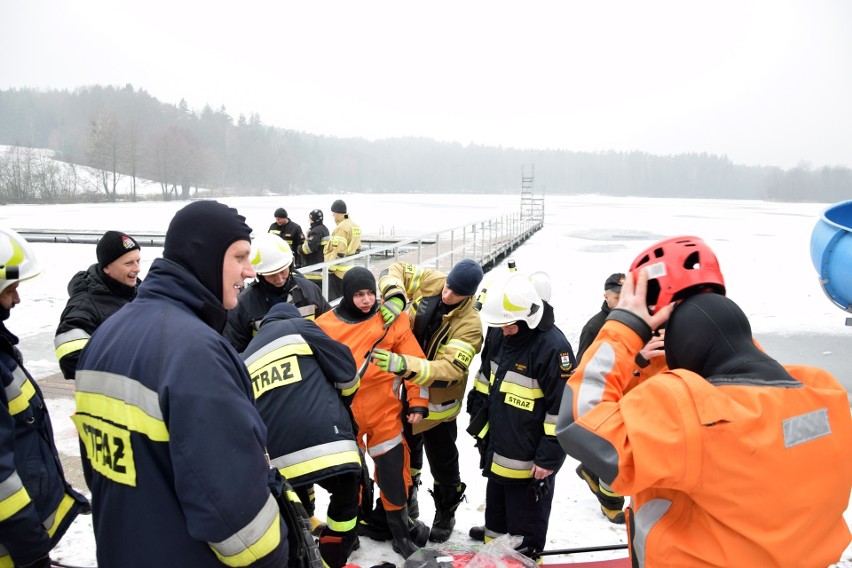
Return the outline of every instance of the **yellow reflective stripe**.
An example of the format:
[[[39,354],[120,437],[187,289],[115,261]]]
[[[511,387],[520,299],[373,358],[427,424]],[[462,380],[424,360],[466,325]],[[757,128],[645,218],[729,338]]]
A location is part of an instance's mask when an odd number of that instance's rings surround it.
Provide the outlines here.
[[[31,498],[25,488],[21,486],[19,489],[4,499],[0,500],[0,522],[4,521],[10,518],[20,511],[31,502]],[[16,477],[17,477],[17,474],[12,474]]]
[[[429,409],[429,415],[424,419],[427,420],[440,421],[456,415],[461,411],[461,401],[452,401],[449,407],[439,406],[431,404],[428,405]]]
[[[271,459],[271,465],[280,470],[284,476],[291,479],[295,477],[330,467],[352,463],[361,466],[361,460],[357,444],[354,440],[339,440],[312,446]]]
[[[543,391],[539,388],[531,388],[508,382],[504,380],[501,384],[499,391],[503,393],[513,394],[526,399],[539,399],[544,397]]]
[[[55,353],[58,360],[71,353],[82,350],[90,339],[90,335],[82,329],[76,328],[60,334],[54,338]]]
[[[267,344],[247,358],[245,362],[250,374],[270,363],[287,356],[300,355],[306,356],[313,355],[313,351],[300,334],[290,334],[278,338]]]
[[[484,439],[485,436],[488,432],[490,425],[491,424],[487,422],[483,428],[477,433],[475,437],[479,439]]]
[[[17,366],[12,372],[13,380],[5,389],[8,401],[9,413],[13,415],[19,414],[28,408],[31,399],[35,396],[36,392],[32,383],[21,368]]]
[[[491,471],[500,476],[513,479],[527,479],[532,477],[532,468],[534,464],[532,461],[525,461],[508,458],[495,453],[492,458]]]
[[[483,380],[484,378],[481,374],[477,376],[474,386],[475,391],[479,392],[486,395],[489,394],[490,389],[490,385],[487,381]]]
[[[0,568],[14,568],[14,564],[10,556],[2,545],[0,545]]]
[[[406,264],[405,268],[405,272],[411,274],[411,278],[408,286],[405,290],[410,298],[415,291],[419,289],[421,285],[423,276],[425,271],[421,268],[415,265],[410,264]]]
[[[421,369],[419,372],[415,373],[413,377],[410,380],[419,386],[421,386],[428,382],[431,378],[431,361],[424,359],[420,359]]]
[[[65,494],[55,512],[47,519],[43,523],[50,537],[53,537],[56,531],[76,501],[70,495]]]
[[[476,349],[469,343],[456,339],[451,339],[447,344],[447,348],[454,348],[468,355],[469,359],[471,360],[475,357],[476,353]]]
[[[343,385],[339,384],[337,385],[341,392],[342,396],[349,396],[355,393],[359,389],[360,385],[360,378],[356,378],[356,380],[351,381]]]
[[[549,414],[546,413],[544,422],[543,427],[545,435],[554,436],[556,435],[556,425],[558,417],[557,415]]]
[[[80,339],[64,343],[54,350],[57,360],[60,360],[64,357],[72,353],[82,351],[90,339]]]
[[[326,523],[330,530],[342,533],[351,531],[355,529],[357,525],[357,517],[344,521],[338,521],[331,518],[327,516]]]
[[[169,442],[169,433],[163,420],[149,415],[145,410],[130,403],[101,394],[82,392],[78,390],[75,395],[77,412],[81,414],[87,414],[121,426],[131,431],[139,433],[157,442]]]
[[[249,565],[266,556],[272,552],[280,545],[281,535],[279,507],[271,493],[266,502],[256,516],[248,524],[226,540],[216,543],[208,543],[221,562],[227,566],[240,567]],[[258,534],[262,535],[258,538],[253,538]]]
[[[323,456],[307,460],[288,466],[278,468],[282,475],[289,479],[292,479],[315,472],[350,463],[360,464],[360,454],[356,451],[348,451],[341,453]]]

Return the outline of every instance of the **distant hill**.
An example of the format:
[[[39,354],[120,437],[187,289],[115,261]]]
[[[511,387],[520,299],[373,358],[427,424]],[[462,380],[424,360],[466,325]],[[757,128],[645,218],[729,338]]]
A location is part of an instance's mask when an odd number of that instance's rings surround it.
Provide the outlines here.
[[[733,164],[726,156],[695,154],[660,156],[639,152],[579,152],[493,147],[439,142],[422,138],[403,138],[372,141],[319,136],[263,124],[259,115],[231,117],[223,106],[216,110],[207,105],[198,113],[182,100],[178,106],[162,103],[142,89],[93,86],[72,91],[19,89],[0,91],[0,144],[12,147],[0,152],[0,202],[43,202],[140,198],[185,199],[204,187],[218,194],[238,195],[328,193],[514,193],[520,190],[522,170],[529,176],[534,167],[536,192],[563,194],[595,194],[665,197],[729,198],[835,202],[852,197],[852,169],[838,168],[811,169],[805,165],[789,170]],[[27,149],[50,150],[48,154]]]

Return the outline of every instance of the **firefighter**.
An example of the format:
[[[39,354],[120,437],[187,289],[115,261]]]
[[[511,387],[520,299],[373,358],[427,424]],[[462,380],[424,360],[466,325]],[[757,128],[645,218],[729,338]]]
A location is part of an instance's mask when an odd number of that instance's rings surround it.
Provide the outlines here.
[[[511,272],[489,285],[481,295],[480,316],[487,326],[500,329],[503,337],[497,345],[497,352],[489,355],[495,363],[487,400],[487,444],[483,461],[483,475],[487,477],[485,520],[485,541],[490,540],[507,533],[523,537],[517,550],[534,560],[544,548],[553,496],[554,475],[561,467],[565,456],[555,436],[555,427],[565,383],[576,363],[572,349],[564,335],[554,324],[553,310],[541,297],[533,279],[519,272]]]
[[[79,356],[94,331],[102,322],[135,297],[140,280],[138,276],[140,271],[141,247],[133,237],[118,231],[106,231],[96,245],[97,263],[90,265],[87,270],[77,272],[68,283],[69,298],[61,315],[54,341],[55,351],[64,379],[73,380]]]
[[[271,307],[278,303],[285,302],[293,304],[305,318],[311,319],[331,309],[321,292],[304,277],[293,269],[293,255],[286,243],[270,233],[263,233],[252,239],[251,261],[257,275],[256,280],[244,288],[240,294],[237,308],[228,311],[228,318],[223,334],[240,353],[256,333],[260,323]]]
[[[266,453],[266,428],[254,405],[250,378],[242,359],[221,334],[227,310],[235,307],[242,281],[255,275],[250,260],[250,228],[236,210],[211,200],[192,201],[176,213],[167,229],[162,257],[154,260],[135,300],[110,317],[95,332],[81,355],[76,374],[76,413],[73,418],[82,441],[84,473],[91,490],[99,567],[191,566],[196,568],[228,566],[272,567],[285,564],[293,547],[287,537],[296,534],[282,517],[276,493],[269,488],[278,472],[270,467]]]
[[[18,338],[7,329],[5,322],[11,315],[11,311],[20,301],[18,287],[21,282],[40,276],[42,269],[29,243],[13,230],[0,227],[0,382],[0,489],[0,566],[46,568],[52,564],[48,554],[58,543],[78,514],[90,511],[88,501],[66,482],[54,440],[51,420],[38,384],[24,367],[21,354],[17,347]]]
[[[336,225],[326,245],[323,250],[325,262],[336,261],[358,253],[361,245],[361,228],[351,220],[347,212],[347,204],[342,200],[338,199],[333,202],[331,209]],[[342,296],[342,280],[347,270],[352,267],[351,263],[341,262],[329,267],[329,300],[332,301]]]
[[[346,346],[332,339],[312,322],[301,317],[295,305],[280,303],[273,306],[262,322],[259,332],[242,354],[250,375],[257,408],[268,430],[268,446],[271,462],[299,493],[301,488],[317,483],[330,493],[326,524],[319,534],[319,550],[326,567],[337,568],[344,566],[357,541],[356,530],[362,463],[353,428],[349,406],[358,386],[354,359]]]
[[[425,354],[425,359],[408,356],[395,357],[396,368],[390,368],[391,355],[378,349],[374,352],[374,360],[380,368],[407,376],[414,383],[429,389],[429,416],[416,425],[403,424],[411,453],[412,476],[414,483],[409,500],[409,513],[415,518],[416,490],[422,466],[424,446],[434,483],[432,494],[436,510],[429,538],[431,542],[444,542],[449,539],[455,524],[455,512],[464,497],[465,485],[460,478],[456,418],[460,412],[470,365],[482,346],[482,325],[478,314],[473,308],[475,294],[483,277],[483,270],[474,260],[466,259],[456,264],[448,275],[437,270],[400,262],[394,263],[382,273],[379,284],[384,301],[381,310],[386,323],[392,322],[406,306],[413,332]]]
[[[328,229],[324,224],[324,216],[322,210],[318,209],[314,209],[309,213],[310,227],[305,239],[300,249],[302,257],[302,266],[307,267],[324,262],[324,250],[330,239]],[[321,290],[322,284],[322,277],[321,272],[308,272],[304,274],[306,278],[317,285]]]
[[[305,240],[305,236],[300,225],[289,218],[286,209],[279,207],[274,213],[275,220],[268,229],[268,233],[280,237],[289,247],[295,259],[295,267],[298,268],[302,266],[299,254],[300,249]]]
[[[690,236],[661,240],[638,256],[627,275],[618,302],[566,387],[556,433],[564,449],[617,491],[631,496],[627,525],[633,566],[699,566],[823,567],[838,561],[851,539],[843,514],[852,488],[852,460],[847,454],[852,441],[852,420],[846,391],[828,372],[805,366],[784,367],[755,346],[747,316],[734,302],[724,296],[725,284],[715,255],[703,240]],[[633,378],[636,355],[655,330],[666,325],[665,352],[668,371],[655,375],[626,391]]]
[[[343,279],[343,296],[339,305],[316,320],[317,325],[331,337],[348,346],[359,369],[363,374],[358,392],[352,403],[352,409],[358,428],[358,444],[374,460],[376,480],[380,490],[379,502],[385,513],[392,539],[392,548],[406,559],[427,542],[429,529],[420,522],[410,519],[407,504],[408,491],[412,484],[409,468],[409,451],[403,435],[400,417],[404,409],[398,393],[402,392],[408,403],[406,418],[412,424],[418,423],[428,412],[426,394],[420,387],[370,363],[369,358],[374,347],[395,354],[410,355],[423,358],[423,353],[411,331],[407,314],[402,314],[390,325],[385,325],[376,297],[376,279],[367,268],[355,267],[347,271]]]

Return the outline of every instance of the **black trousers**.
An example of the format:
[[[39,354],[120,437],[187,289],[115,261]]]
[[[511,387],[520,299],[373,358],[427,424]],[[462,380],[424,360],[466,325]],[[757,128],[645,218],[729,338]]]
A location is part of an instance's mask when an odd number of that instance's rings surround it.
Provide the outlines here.
[[[404,432],[410,451],[410,465],[412,470],[418,471],[422,470],[424,448],[433,480],[438,484],[450,486],[458,486],[461,481],[459,467],[459,455],[456,443],[457,437],[457,426],[456,419],[448,422],[442,422],[422,433],[416,435],[412,433],[411,425],[404,421]]]
[[[485,518],[486,534],[510,534],[523,537],[522,547],[541,552],[545,546],[553,496],[554,480],[555,474],[543,479],[543,486],[537,500],[534,485],[539,481],[533,480],[524,484],[505,484],[497,482],[490,478],[487,480]]]
[[[329,493],[329,503],[327,511],[327,518],[329,524],[350,522],[357,517],[360,495],[360,474],[352,473],[342,473],[315,482]],[[309,484],[293,488],[295,492],[305,507],[309,515],[313,516],[315,512],[314,493],[313,484]]]

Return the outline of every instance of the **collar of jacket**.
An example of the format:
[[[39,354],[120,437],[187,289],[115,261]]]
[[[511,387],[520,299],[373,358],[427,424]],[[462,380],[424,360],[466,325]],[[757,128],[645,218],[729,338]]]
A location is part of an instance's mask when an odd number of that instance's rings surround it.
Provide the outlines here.
[[[198,279],[185,268],[171,260],[160,257],[154,260],[144,281],[139,287],[137,298],[151,298],[158,297],[182,304],[194,313],[206,324],[219,333],[223,331],[227,318],[227,313],[220,298],[216,298]]]

